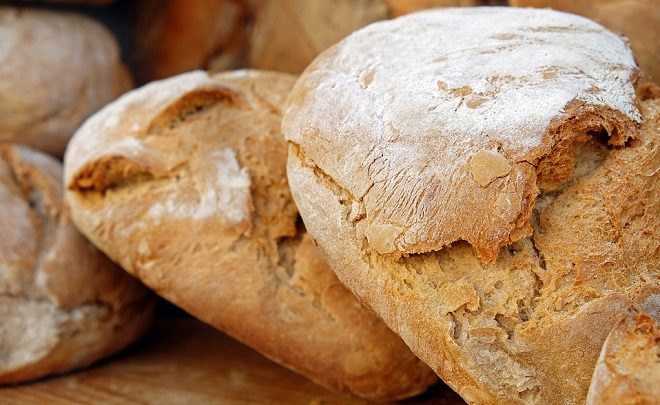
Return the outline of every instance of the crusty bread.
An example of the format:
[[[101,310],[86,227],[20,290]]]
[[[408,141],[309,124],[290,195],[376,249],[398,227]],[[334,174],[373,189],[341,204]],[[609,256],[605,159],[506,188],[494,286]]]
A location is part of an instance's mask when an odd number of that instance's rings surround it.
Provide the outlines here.
[[[644,313],[633,307],[628,309],[623,317],[615,326],[609,334],[604,344],[597,363],[595,369],[587,399],[587,405],[615,404],[628,405],[646,405],[657,404],[660,399],[660,330],[658,330],[657,321],[660,317],[660,302],[647,302],[645,306],[655,313]]]
[[[424,12],[369,26],[324,52],[300,77],[290,95],[282,129],[290,144],[288,174],[293,196],[308,229],[341,281],[403,338],[412,350],[470,403],[583,403],[600,348],[622,309],[658,294],[659,209],[658,100],[643,102],[643,120],[635,94],[636,65],[624,41],[587,19],[553,11],[506,8],[471,8]]]
[[[656,83],[660,83],[660,25],[660,5],[657,0],[594,0],[586,1],[564,0],[509,0],[510,5],[522,7],[548,7],[558,10],[578,14],[592,19],[617,32],[623,33],[629,40],[634,53],[641,68],[655,79]]]
[[[290,0],[257,0],[255,4],[253,32],[251,36],[249,60],[251,67],[262,69],[269,69],[293,73],[301,73],[318,54],[354,31],[376,21],[398,16],[427,8],[480,4],[479,0]]]
[[[134,56],[136,76],[139,83],[144,83],[152,80],[165,78],[188,71],[203,68],[214,70],[224,70],[238,67],[243,64],[248,12],[247,0],[142,0],[136,4],[136,18],[134,30]]]
[[[51,157],[22,146],[5,145],[0,146],[0,201],[2,208],[0,215],[0,384],[21,382],[82,367],[121,349],[136,339],[148,327],[154,303],[146,288],[128,275],[96,249],[75,230],[62,203],[61,165]]]
[[[118,47],[113,37],[102,25],[87,17],[69,13],[6,7],[0,7],[0,95],[0,140],[22,143],[61,157],[68,140],[85,118],[130,87],[131,80],[124,66],[120,63]]]
[[[402,398],[421,392],[436,378],[382,322],[359,304],[316,253],[313,242],[300,227],[297,210],[290,196],[285,174],[287,147],[280,131],[281,106],[295,79],[289,75],[265,72],[241,71],[211,76],[199,71],[152,83],[124,96],[87,121],[74,137],[65,156],[65,182],[74,222],[95,244],[159,294],[199,318],[224,331],[276,361],[332,389],[374,399]]]

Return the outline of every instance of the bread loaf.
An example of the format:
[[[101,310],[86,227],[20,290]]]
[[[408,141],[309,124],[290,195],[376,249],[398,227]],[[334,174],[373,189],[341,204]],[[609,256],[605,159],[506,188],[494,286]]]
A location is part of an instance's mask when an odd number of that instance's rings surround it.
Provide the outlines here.
[[[306,226],[340,280],[404,339],[408,346],[469,403],[583,403],[602,344],[623,309],[659,295],[658,252],[660,248],[659,214],[658,100],[639,101],[634,93],[637,68],[625,41],[597,24],[578,16],[546,10],[503,8],[466,8],[423,12],[363,28],[320,55],[300,77],[289,97],[282,128],[290,144],[288,175],[292,193]]]
[[[203,68],[219,71],[238,67],[244,63],[245,40],[247,27],[248,9],[247,0],[142,0],[136,4],[135,40],[134,57],[137,79],[141,83],[164,78],[188,71]]]
[[[590,405],[611,404],[656,404],[660,398],[660,334],[657,324],[660,303],[650,301],[644,304],[655,313],[645,313],[633,307],[628,309],[623,317],[615,326],[609,334],[604,344],[594,372],[586,403]]]
[[[623,34],[629,39],[632,49],[641,68],[652,77],[656,83],[660,83],[660,35],[660,4],[655,0],[598,0],[584,1],[562,0],[509,0],[509,4],[520,7],[547,7],[562,11],[578,14],[594,20],[615,31]]]
[[[380,320],[363,308],[318,256],[314,244],[302,227],[286,181],[286,144],[280,132],[281,106],[295,79],[290,75],[242,70],[213,76],[198,71],[155,82],[127,94],[95,115],[77,132],[65,156],[65,184],[75,223],[95,244],[160,295],[198,317],[252,347],[268,357],[332,389],[374,399],[397,399],[420,393],[436,378]]]
[[[118,46],[109,32],[100,24],[89,18],[76,14],[33,9],[20,9],[9,7],[0,7],[0,89],[0,141],[18,142],[58,156],[62,154],[68,140],[85,118],[130,87],[131,80],[124,66],[120,63]]]
[[[108,259],[76,231],[69,219],[69,213],[62,203],[61,164],[48,156],[22,146],[5,145],[0,146],[0,285],[0,384],[17,383],[56,373],[62,373],[88,365],[125,347],[139,337],[150,323],[153,301],[145,288]]]

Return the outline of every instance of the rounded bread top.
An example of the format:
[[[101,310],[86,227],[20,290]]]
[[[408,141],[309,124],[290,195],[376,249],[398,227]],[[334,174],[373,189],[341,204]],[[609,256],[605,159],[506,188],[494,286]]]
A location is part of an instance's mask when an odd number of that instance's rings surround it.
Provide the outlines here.
[[[378,22],[358,31],[320,55],[301,76],[290,95],[283,123],[283,132],[303,161],[324,173],[334,186],[350,194],[353,221],[366,221],[365,236],[370,247],[381,254],[397,256],[436,250],[462,239],[470,243],[482,259],[495,260],[500,248],[530,234],[529,217],[540,189],[552,189],[571,177],[570,143],[606,133],[609,144],[622,145],[635,135],[641,118],[636,104],[634,83],[638,70],[626,41],[593,21],[574,15],[548,10],[487,7],[428,10],[386,22]]]
[[[118,44],[108,30],[101,24],[90,18],[72,13],[33,9],[20,9],[0,6],[0,102],[0,140],[7,140],[23,143],[54,154],[62,154],[68,140],[83,120],[129,87],[131,81],[127,71],[120,61]]]

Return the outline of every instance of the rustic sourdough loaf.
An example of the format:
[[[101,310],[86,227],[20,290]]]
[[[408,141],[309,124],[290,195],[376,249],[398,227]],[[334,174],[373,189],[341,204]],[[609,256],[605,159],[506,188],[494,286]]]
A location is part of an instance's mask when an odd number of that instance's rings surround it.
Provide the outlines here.
[[[330,388],[373,399],[401,398],[421,392],[437,378],[378,318],[363,308],[317,255],[315,246],[302,227],[287,184],[285,171],[287,148],[280,131],[281,106],[295,79],[285,74],[241,70],[214,76],[198,71],[149,84],[120,98],[86,122],[73,138],[65,157],[65,184],[75,223],[97,246],[165,298],[280,363]]]
[[[20,9],[9,7],[0,7],[0,93],[0,140],[22,143],[55,155],[62,155],[68,140],[85,118],[130,87],[131,81],[126,69],[120,62],[118,47],[113,37],[102,25],[87,17],[70,13],[31,9]]]
[[[615,326],[609,334],[604,344],[597,363],[595,369],[587,399],[587,405],[608,404],[629,404],[646,405],[657,404],[660,399],[660,333],[657,322],[660,317],[658,299],[656,295],[656,302],[646,302],[644,306],[649,308],[653,313],[646,313],[633,307],[628,309],[623,317]]]
[[[123,271],[89,243],[71,224],[67,209],[62,205],[61,164],[46,155],[22,146],[5,145],[0,145],[0,201],[2,208],[0,215],[0,384],[16,383],[82,367],[123,348],[137,338],[149,324],[153,306],[153,301],[146,288]]]
[[[606,337],[623,309],[659,294],[658,100],[637,100],[634,85],[637,68],[624,40],[588,19],[558,12],[509,8],[476,8],[430,11],[372,25],[357,32],[319,56],[300,77],[290,95],[282,129],[290,144],[288,174],[293,196],[308,229],[341,281],[403,338],[410,348],[470,403],[584,403],[597,356]]]

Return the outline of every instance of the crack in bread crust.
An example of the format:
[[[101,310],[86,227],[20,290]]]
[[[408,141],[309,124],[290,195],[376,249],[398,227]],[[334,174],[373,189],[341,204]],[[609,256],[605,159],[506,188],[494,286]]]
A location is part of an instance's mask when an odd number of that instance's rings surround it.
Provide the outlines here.
[[[586,140],[585,133],[602,128],[609,133],[615,146],[636,135],[640,120],[634,93],[638,70],[627,44],[600,26],[583,18],[546,10],[524,10],[488,7],[429,11],[367,26],[326,51],[305,71],[291,93],[282,127],[287,139],[303,148],[306,157],[352,194],[364,200],[367,226],[364,231],[371,247],[383,255],[403,256],[437,250],[463,239],[469,242],[483,260],[494,262],[501,247],[532,234],[528,221],[539,188],[550,190],[570,178],[570,143]],[[554,50],[541,59],[535,57],[543,46]]]
[[[302,226],[286,180],[286,143],[280,133],[281,105],[295,79],[291,76],[272,72],[240,71],[209,76],[201,71],[182,75],[134,90],[88,122],[73,139],[65,163],[65,177],[74,221],[93,241],[130,272],[163,297],[283,365],[333,389],[373,399],[400,399],[420,392],[437,379],[433,372],[411,353],[403,342],[351,295],[317,253],[315,245]],[[197,108],[198,86],[233,95],[229,98],[205,94],[202,108]],[[160,97],[159,101],[136,113],[126,106]],[[130,132],[100,124],[114,121],[134,129]],[[84,150],[88,142],[95,143],[93,151]],[[171,121],[184,111],[185,120]]]
[[[656,268],[660,246],[660,233],[656,219],[660,214],[657,173],[660,154],[658,133],[660,101],[642,102],[645,120],[638,139],[624,148],[609,148],[592,139],[572,149],[573,177],[554,190],[540,194],[530,221],[535,233],[502,249],[494,263],[481,262],[466,242],[459,242],[437,251],[394,258],[374,251],[365,241],[363,217],[351,222],[354,198],[331,177],[313,164],[296,143],[290,142],[289,175],[293,194],[310,233],[315,237],[338,276],[362,301],[377,313],[450,385],[469,401],[550,402],[569,399],[576,403],[584,400],[598,352],[607,332],[625,306],[660,294],[660,277]],[[568,384],[562,371],[565,364],[573,364],[573,382]]]
[[[0,148],[0,193],[6,204],[0,218],[0,317],[0,384],[22,382],[83,367],[123,348],[137,338],[149,324],[153,308],[153,300],[144,287],[113,264],[77,232],[69,220],[67,207],[62,204],[61,167],[57,161],[48,156],[21,146],[5,145]]]

